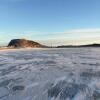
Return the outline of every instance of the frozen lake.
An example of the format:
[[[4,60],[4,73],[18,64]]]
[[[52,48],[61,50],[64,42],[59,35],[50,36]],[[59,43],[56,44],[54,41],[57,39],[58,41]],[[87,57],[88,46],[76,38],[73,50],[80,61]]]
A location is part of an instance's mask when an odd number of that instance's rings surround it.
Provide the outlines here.
[[[36,49],[16,50],[0,51],[0,100],[100,100],[100,48],[68,48],[66,49]]]

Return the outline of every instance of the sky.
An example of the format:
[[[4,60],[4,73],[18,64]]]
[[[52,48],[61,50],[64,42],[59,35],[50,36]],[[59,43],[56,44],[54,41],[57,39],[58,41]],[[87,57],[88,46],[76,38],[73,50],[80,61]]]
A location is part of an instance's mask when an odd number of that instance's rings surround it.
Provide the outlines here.
[[[100,43],[100,0],[0,0],[0,45],[7,45],[8,42],[12,39],[20,38],[24,38],[39,42],[43,44],[50,45],[63,45],[76,44],[74,45],[81,44],[87,44],[96,42],[94,43]]]

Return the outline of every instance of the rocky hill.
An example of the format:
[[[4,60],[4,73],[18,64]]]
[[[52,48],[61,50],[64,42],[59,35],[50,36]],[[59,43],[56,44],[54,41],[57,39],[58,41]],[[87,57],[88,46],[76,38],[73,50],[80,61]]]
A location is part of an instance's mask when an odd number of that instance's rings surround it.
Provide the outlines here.
[[[21,48],[25,48],[29,47],[34,48],[40,48],[47,47],[43,45],[33,41],[24,39],[14,39],[10,41],[8,45],[8,47]]]

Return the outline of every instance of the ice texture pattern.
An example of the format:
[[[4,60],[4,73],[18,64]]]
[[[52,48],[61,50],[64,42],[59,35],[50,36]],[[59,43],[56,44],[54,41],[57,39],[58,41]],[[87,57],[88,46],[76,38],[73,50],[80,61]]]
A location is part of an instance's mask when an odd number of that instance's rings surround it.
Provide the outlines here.
[[[10,50],[0,51],[0,100],[100,100],[100,48],[62,48],[64,49],[56,48],[44,48],[42,49],[28,49],[14,50]]]

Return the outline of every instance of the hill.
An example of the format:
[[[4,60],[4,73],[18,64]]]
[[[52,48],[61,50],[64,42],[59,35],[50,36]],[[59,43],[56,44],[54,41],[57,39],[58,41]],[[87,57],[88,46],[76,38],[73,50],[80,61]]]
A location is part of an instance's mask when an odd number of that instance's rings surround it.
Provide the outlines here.
[[[47,47],[37,42],[31,41],[32,40],[20,39],[13,39],[9,42],[8,47],[19,48],[24,48],[28,47],[35,48],[40,48]]]

